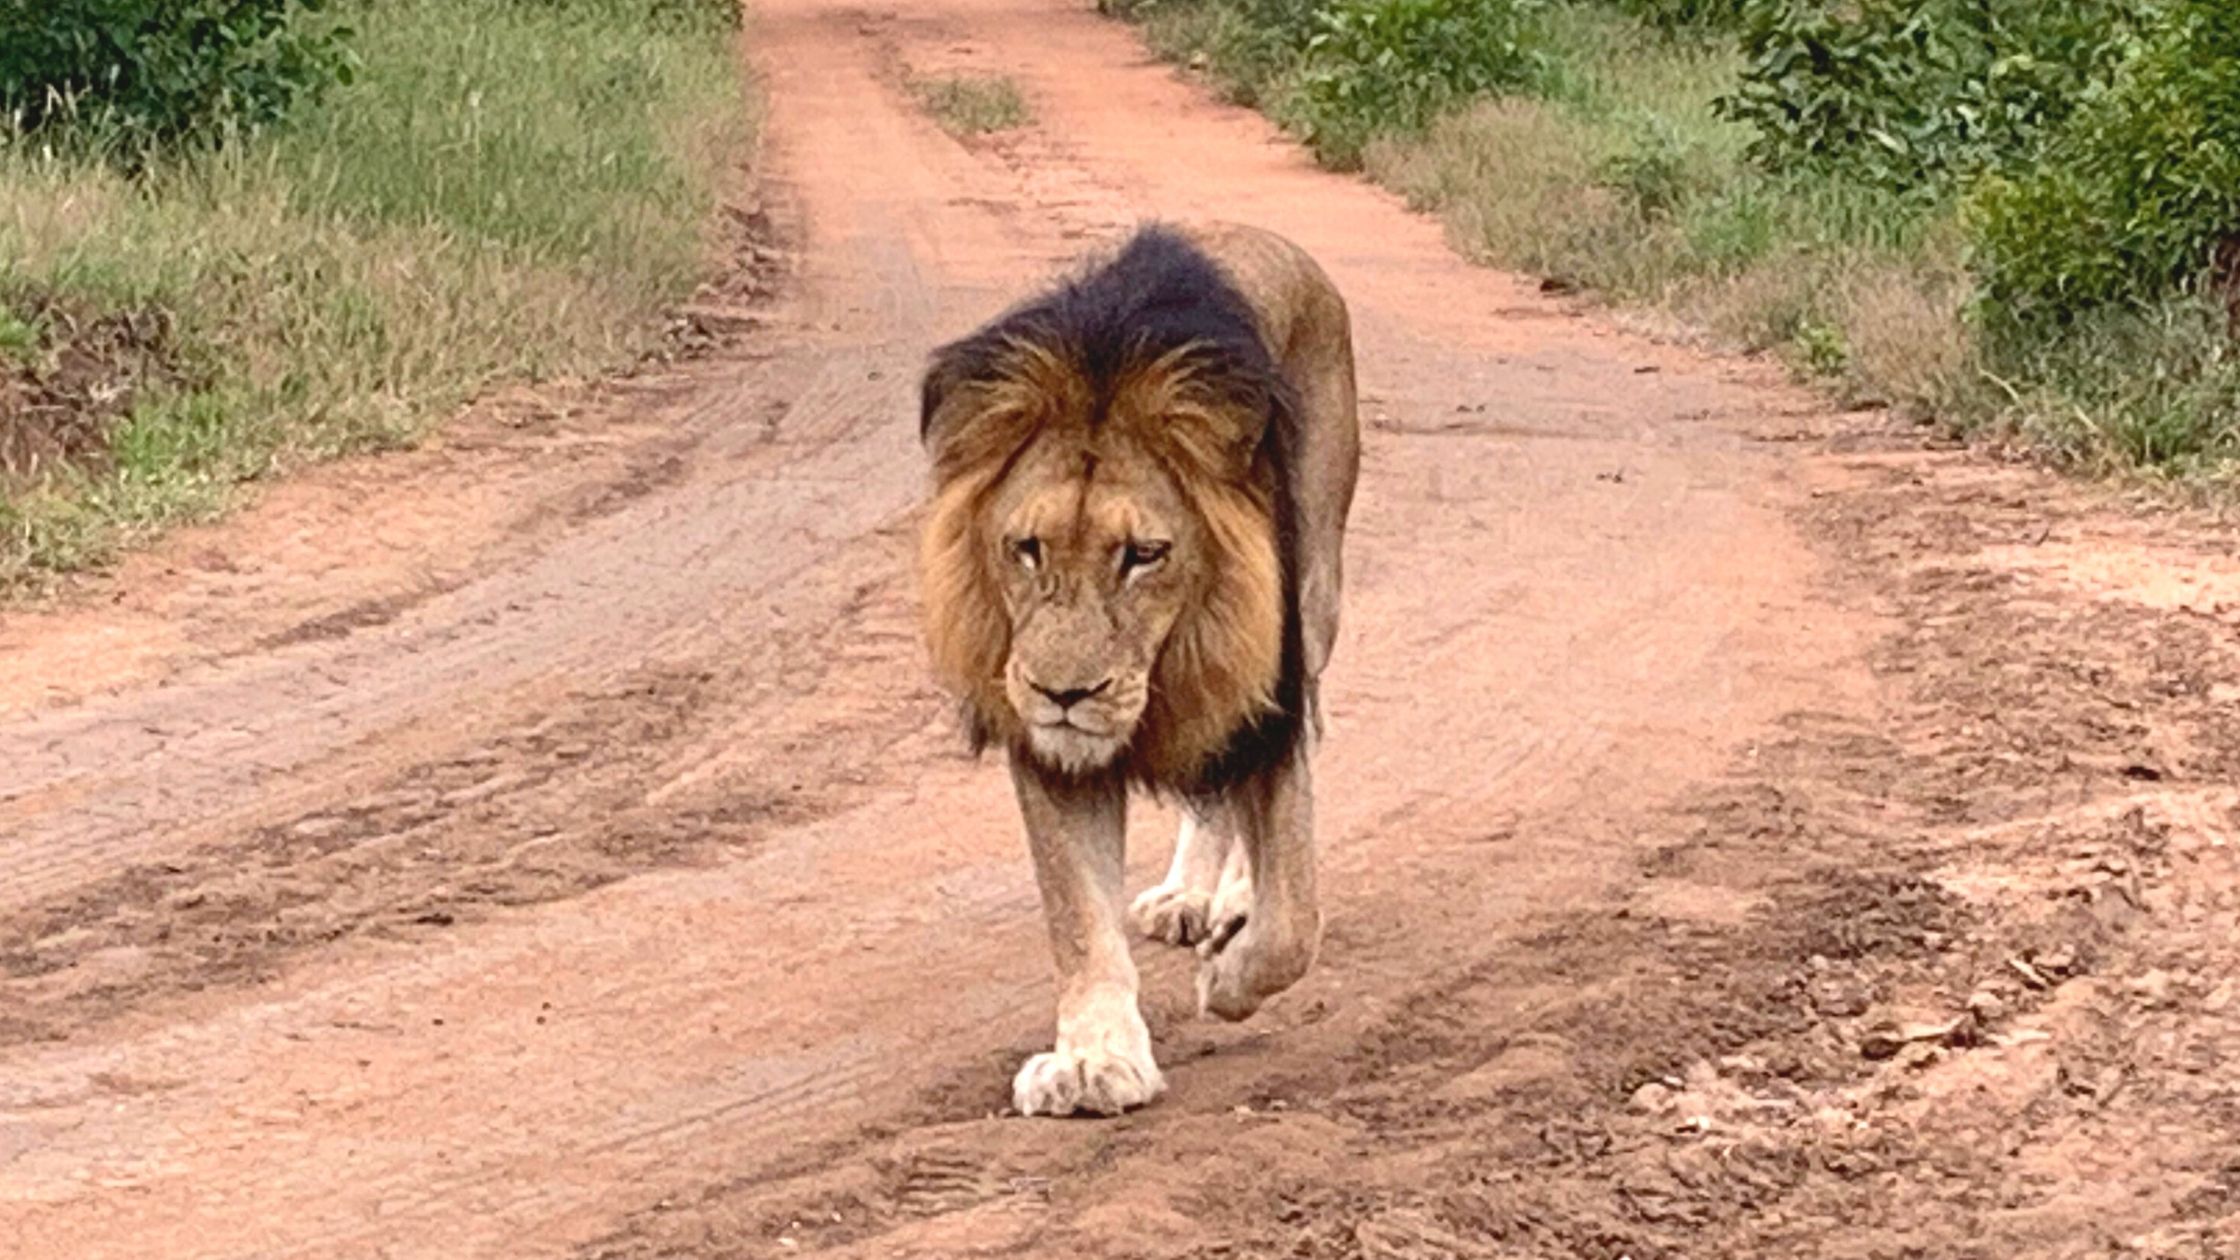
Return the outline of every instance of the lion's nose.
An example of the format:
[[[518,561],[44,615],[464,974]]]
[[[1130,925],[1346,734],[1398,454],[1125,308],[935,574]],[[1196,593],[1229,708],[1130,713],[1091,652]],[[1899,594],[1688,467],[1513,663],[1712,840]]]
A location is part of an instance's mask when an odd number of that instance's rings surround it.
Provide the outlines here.
[[[1076,704],[1105,692],[1113,681],[1109,678],[1091,687],[1066,689],[1053,689],[1037,683],[1033,684],[1034,689],[1062,709],[1069,709]]]

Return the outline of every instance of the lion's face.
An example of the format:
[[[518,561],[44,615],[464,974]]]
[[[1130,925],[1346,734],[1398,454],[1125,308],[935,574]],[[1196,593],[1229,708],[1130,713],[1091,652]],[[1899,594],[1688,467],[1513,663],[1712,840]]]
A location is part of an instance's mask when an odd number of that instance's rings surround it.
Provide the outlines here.
[[[1293,413],[1290,391],[1263,349],[1250,312],[1214,268],[1178,242],[1151,237],[1103,271],[935,352],[924,379],[921,430],[933,459],[934,486],[920,549],[927,636],[936,675],[962,701],[975,747],[997,742],[1032,765],[1063,774],[1122,773],[1139,783],[1197,791],[1262,729],[1278,731],[1298,706],[1296,621],[1282,519],[1282,439]]]
[[[988,502],[982,535],[990,571],[996,574],[1011,632],[1002,689],[1030,749],[1042,761],[1072,773],[1102,769],[1128,746],[1152,696],[1155,667],[1179,618],[1204,584],[1202,532],[1170,476],[1123,442],[1082,443],[1052,437],[1029,449]]]

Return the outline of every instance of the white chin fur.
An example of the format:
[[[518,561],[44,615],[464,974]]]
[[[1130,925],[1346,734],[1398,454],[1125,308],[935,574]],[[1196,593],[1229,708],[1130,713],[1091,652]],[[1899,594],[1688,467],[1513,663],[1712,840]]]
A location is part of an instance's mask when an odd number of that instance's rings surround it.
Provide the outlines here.
[[[1070,726],[1037,725],[1029,729],[1029,745],[1038,759],[1069,774],[1079,774],[1103,768],[1118,755],[1124,743],[1107,736],[1095,735]]]

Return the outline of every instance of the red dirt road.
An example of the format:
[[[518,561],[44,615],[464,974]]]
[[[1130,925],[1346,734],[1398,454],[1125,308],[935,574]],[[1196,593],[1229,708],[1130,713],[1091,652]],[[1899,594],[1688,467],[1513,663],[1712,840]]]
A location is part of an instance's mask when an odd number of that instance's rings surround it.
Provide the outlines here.
[[[489,405],[428,450],[313,473],[229,524],[183,534],[83,594],[0,625],[0,1255],[47,1258],[900,1256],[1409,1257],[2240,1255],[2239,568],[2215,525],[2152,515],[1823,410],[1762,369],[1649,343],[1461,260],[1385,194],[1317,171],[1264,126],[1151,64],[1127,30],[1046,0],[910,0],[874,9],[767,0],[751,34],[772,105],[765,181],[795,266],[738,345],[656,379]],[[1146,1002],[1172,1092],[1117,1123],[1004,1119],[1008,1073],[1048,1035],[1050,991],[1032,880],[1001,770],[968,761],[921,665],[908,564],[921,471],[910,396],[923,351],[990,314],[1069,255],[1146,215],[1231,217],[1286,232],[1319,256],[1354,304],[1369,432],[1318,783],[1329,929],[1320,970],[1246,1026],[1196,1021],[1185,958],[1145,945]],[[1011,137],[960,147],[912,109],[901,76],[966,66],[1015,76],[1037,120]],[[1164,859],[1172,818],[1137,816],[1136,887]]]

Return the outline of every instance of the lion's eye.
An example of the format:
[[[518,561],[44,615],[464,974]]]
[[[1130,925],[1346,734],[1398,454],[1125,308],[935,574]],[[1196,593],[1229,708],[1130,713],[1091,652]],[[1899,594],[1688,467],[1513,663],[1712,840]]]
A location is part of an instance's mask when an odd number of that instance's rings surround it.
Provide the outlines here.
[[[1131,541],[1121,549],[1121,570],[1124,577],[1156,567],[1165,560],[1171,549],[1171,543],[1164,541]]]
[[[1012,559],[1024,569],[1032,573],[1039,568],[1042,560],[1042,551],[1039,539],[1030,537],[1011,541],[1010,548]]]

